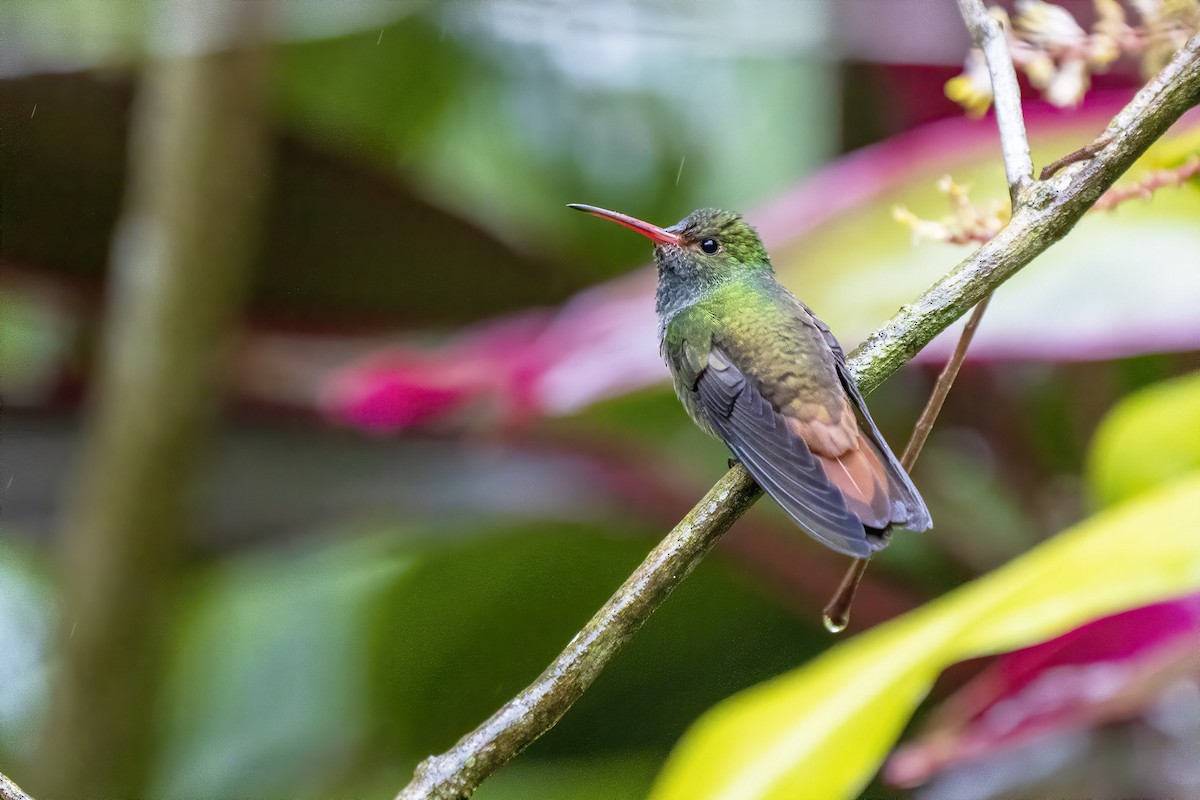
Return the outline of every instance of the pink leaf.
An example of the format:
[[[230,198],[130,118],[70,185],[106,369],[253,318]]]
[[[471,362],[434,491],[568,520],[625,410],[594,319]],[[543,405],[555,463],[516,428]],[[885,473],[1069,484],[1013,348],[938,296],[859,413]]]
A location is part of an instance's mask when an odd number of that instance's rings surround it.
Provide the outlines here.
[[[1148,606],[1092,621],[1058,638],[1000,656],[997,661],[942,703],[932,714],[930,728],[915,740],[898,748],[884,767],[884,778],[895,785],[912,786],[921,783],[948,766],[988,755],[1046,734],[1136,715],[1174,678],[1200,670],[1200,594]]]

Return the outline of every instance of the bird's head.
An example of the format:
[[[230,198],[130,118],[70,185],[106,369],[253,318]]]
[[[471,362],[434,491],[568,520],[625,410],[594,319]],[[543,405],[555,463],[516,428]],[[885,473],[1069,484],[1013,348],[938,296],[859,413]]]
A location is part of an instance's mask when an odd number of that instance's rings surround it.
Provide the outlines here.
[[[705,282],[718,282],[735,276],[744,271],[771,270],[769,258],[757,232],[737,213],[716,209],[698,209],[674,225],[662,228],[627,215],[588,205],[573,204],[569,207],[618,223],[649,238],[655,244],[655,256],[661,275]]]

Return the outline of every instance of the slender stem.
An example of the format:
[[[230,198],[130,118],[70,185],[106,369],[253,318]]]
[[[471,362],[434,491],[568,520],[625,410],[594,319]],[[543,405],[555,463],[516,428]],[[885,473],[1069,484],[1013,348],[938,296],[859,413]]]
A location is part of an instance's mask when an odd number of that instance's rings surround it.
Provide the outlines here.
[[[1092,211],[1111,211],[1121,204],[1133,199],[1149,200],[1157,190],[1165,186],[1182,186],[1189,180],[1200,176],[1200,156],[1193,156],[1182,165],[1173,169],[1158,170],[1149,172],[1130,185],[1115,188],[1105,193],[1095,205]]]
[[[1063,237],[1120,175],[1190,107],[1200,101],[1200,36],[1195,36],[1179,51],[1159,76],[1146,86],[1109,125],[1110,143],[1090,160],[1067,168],[1051,181],[1030,185],[1007,226],[868,338],[848,359],[850,369],[864,394],[873,390],[940,332],[980,302],[1011,276]],[[563,714],[652,611],[709,550],[714,542],[757,498],[760,491],[741,465],[735,465],[654,551],[544,674],[448,751],[423,761],[410,784],[398,795],[399,800],[466,798],[491,773],[547,731]]]
[[[953,353],[939,374],[932,392],[916,424],[900,460],[906,471],[912,471],[960,369],[991,296],[987,295],[975,308],[966,324]],[[823,610],[823,622],[829,631],[836,633],[845,629],[849,623],[851,608],[858,588],[870,562],[870,557],[854,559],[844,576],[834,596]]]
[[[1068,165],[1089,159],[1105,147],[1108,143],[1107,138],[1102,138],[1069,153],[1052,162],[1043,168],[1039,176],[1039,180],[1047,180]]]
[[[30,796],[23,791],[19,786],[10,779],[4,775],[0,773],[0,800],[33,800]]]
[[[823,610],[823,624],[830,633],[839,633],[845,630],[850,621],[850,612],[859,587],[871,560],[870,556],[861,558],[853,558],[842,579],[833,597]]]
[[[912,434],[901,457],[901,465],[908,471],[912,470],[923,448],[961,367],[965,360],[966,354],[991,297],[987,295],[976,307],[968,319],[954,351],[937,378],[932,392],[915,426]]]
[[[1019,85],[1005,35],[999,22],[989,13],[981,0],[958,0],[958,6],[967,28],[975,43],[984,53],[992,83],[995,110],[1012,206],[1016,208],[1025,190],[1033,181],[1033,166],[1024,123]]]

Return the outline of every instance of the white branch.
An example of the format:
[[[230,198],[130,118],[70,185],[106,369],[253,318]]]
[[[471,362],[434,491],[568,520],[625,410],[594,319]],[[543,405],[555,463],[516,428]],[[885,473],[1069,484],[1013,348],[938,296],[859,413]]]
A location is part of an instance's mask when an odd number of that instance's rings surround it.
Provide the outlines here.
[[[19,786],[2,774],[0,774],[0,800],[32,800]]]
[[[996,115],[1010,196],[1015,211],[1023,192],[1033,182],[1033,167],[1023,117],[1019,84],[1005,35],[998,20],[991,16],[981,0],[957,0],[960,12],[975,44],[983,51],[991,78]]]

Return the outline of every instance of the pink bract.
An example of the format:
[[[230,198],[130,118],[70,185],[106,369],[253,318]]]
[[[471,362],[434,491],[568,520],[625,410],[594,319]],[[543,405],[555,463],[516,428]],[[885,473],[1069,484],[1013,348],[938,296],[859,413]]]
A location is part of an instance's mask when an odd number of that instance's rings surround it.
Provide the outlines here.
[[[1134,716],[1174,679],[1183,675],[1200,673],[1200,594],[1135,609],[1088,623],[1053,640],[1000,656],[997,661],[950,697],[932,713],[930,728],[911,742],[899,747],[884,767],[884,779],[898,786],[918,785],[949,766],[987,756],[1050,733]]]

